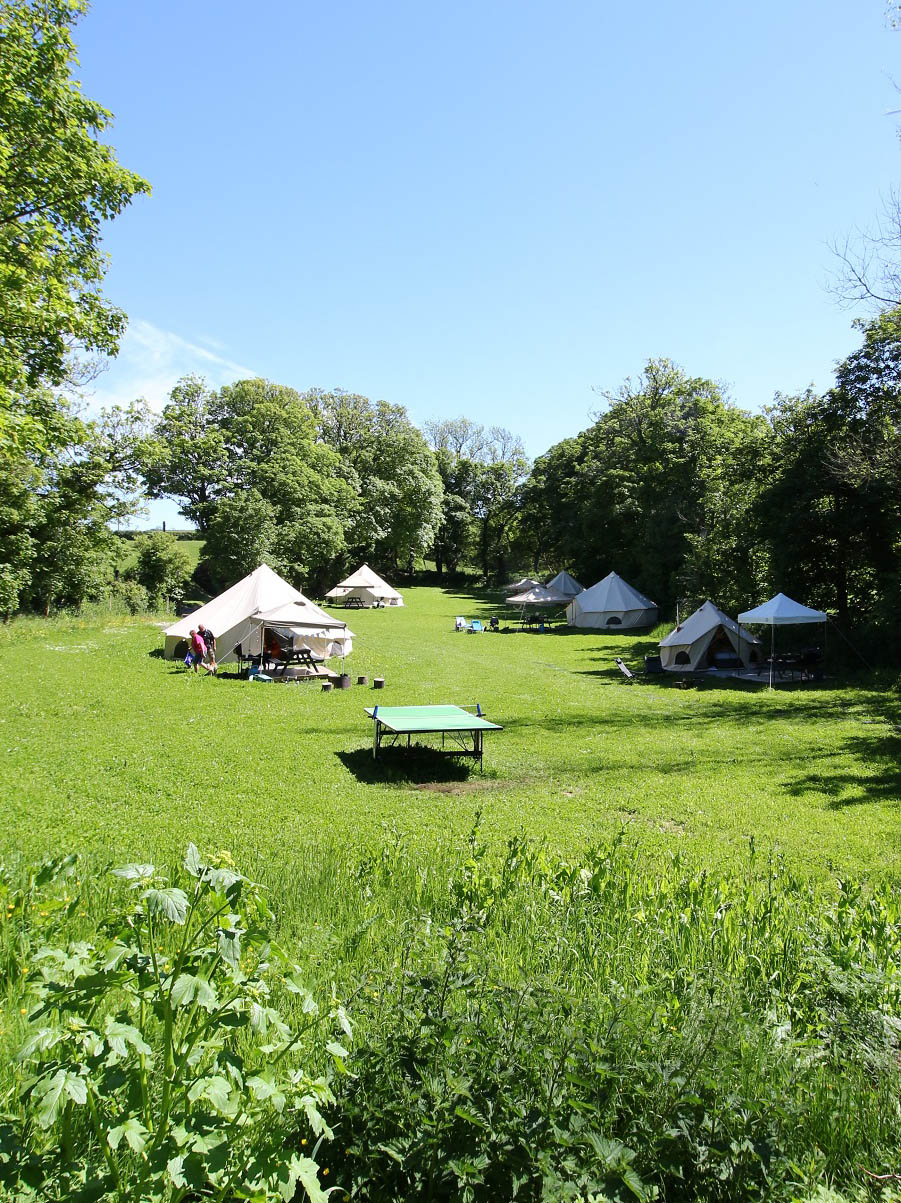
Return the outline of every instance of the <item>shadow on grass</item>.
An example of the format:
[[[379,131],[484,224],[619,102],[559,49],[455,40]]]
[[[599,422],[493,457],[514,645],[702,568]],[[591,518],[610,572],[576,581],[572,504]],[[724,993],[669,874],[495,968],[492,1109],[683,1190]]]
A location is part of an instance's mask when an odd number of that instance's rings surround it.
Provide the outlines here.
[[[901,735],[893,728],[881,727],[871,735],[851,737],[843,750],[859,758],[867,767],[867,775],[848,773],[827,775],[811,772],[786,785],[786,792],[797,797],[810,793],[820,793],[830,796],[826,806],[831,810],[841,810],[859,805],[890,803],[897,806],[901,801]]]
[[[362,784],[408,783],[421,785],[468,781],[474,765],[457,758],[420,745],[409,747],[382,747],[377,758],[373,758],[371,747],[335,753],[344,765]]]
[[[147,653],[150,658],[159,659],[164,659],[164,649],[157,647],[151,650]]]

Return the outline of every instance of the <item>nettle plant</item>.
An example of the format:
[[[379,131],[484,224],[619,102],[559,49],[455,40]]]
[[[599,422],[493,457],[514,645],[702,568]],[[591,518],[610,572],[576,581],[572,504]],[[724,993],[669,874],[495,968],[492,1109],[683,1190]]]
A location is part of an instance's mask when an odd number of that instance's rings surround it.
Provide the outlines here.
[[[302,973],[268,937],[266,928],[272,918],[263,888],[240,875],[226,852],[204,861],[192,844],[175,883],[148,864],[130,864],[114,871],[133,893],[119,915],[107,919],[97,942],[41,947],[33,956],[28,982],[39,1000],[28,1018],[33,1031],[19,1054],[24,1075],[21,1114],[0,1120],[0,1185],[23,1197],[180,1201],[184,1198],[290,1200],[302,1191],[315,1203],[327,1200],[315,1158],[321,1140],[332,1136],[320,1110],[334,1102],[328,1079],[305,1069],[315,1031],[329,1056],[321,1060],[343,1073],[347,1050],[323,1028],[350,1038],[349,1018],[336,1000],[322,1012],[303,982]]]

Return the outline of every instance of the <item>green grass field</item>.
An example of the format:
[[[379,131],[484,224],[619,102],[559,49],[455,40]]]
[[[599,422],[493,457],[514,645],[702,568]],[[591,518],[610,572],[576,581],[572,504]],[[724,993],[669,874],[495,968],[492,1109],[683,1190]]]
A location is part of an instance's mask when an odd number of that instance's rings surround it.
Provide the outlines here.
[[[314,683],[259,685],[235,679],[198,677],[154,655],[162,645],[159,620],[114,618],[104,624],[69,620],[13,623],[0,634],[0,740],[6,785],[0,824],[0,849],[30,856],[74,848],[112,859],[177,854],[191,838],[201,846],[227,847],[262,874],[312,845],[376,845],[388,824],[425,847],[455,839],[481,810],[489,839],[524,833],[572,855],[624,826],[647,854],[676,848],[709,866],[741,862],[752,835],[759,849],[776,849],[804,873],[897,877],[899,869],[897,695],[884,684],[831,680],[776,689],[712,682],[684,691],[667,679],[627,684],[612,662],[617,654],[636,665],[654,638],[567,631],[471,635],[453,631],[453,616],[486,617],[499,609],[490,595],[407,589],[405,609],[347,613],[357,638],[347,671],[387,678],[382,694],[359,686],[325,695]],[[505,730],[487,738],[484,773],[450,764],[371,763],[371,724],[362,711],[376,700],[385,704],[476,703]]]
[[[346,613],[357,640],[347,671],[387,679],[384,692],[360,686],[326,694],[315,684],[253,684],[226,672],[212,679],[160,658],[162,618],[23,620],[0,630],[0,736],[5,802],[0,814],[0,1150],[27,1149],[26,1162],[0,1155],[0,1192],[42,1175],[46,1198],[70,1197],[109,1172],[102,1198],[130,1198],[152,1172],[160,1201],[194,1198],[167,1173],[177,1146],[160,1151],[156,1168],[111,1139],[135,1092],[84,1061],[77,1022],[57,1029],[69,1060],[35,1034],[60,975],[87,982],[82,1023],[99,1027],[121,1011],[125,981],[112,942],[146,924],[141,895],[103,869],[126,862],[155,862],[164,882],[194,888],[181,864],[189,841],[264,883],[277,945],[326,1011],[334,991],[354,1021],[348,1076],[320,1045],[302,1053],[309,1069],[330,1076],[334,1138],[314,1151],[322,1182],[369,1203],[411,1199],[580,1203],[598,1199],[709,1203],[766,1198],[777,1203],[898,1203],[901,1027],[898,698],[889,676],[788,685],[776,690],[712,681],[684,690],[668,678],[626,683],[613,663],[618,654],[637,666],[656,638],[569,632],[456,634],[452,619],[503,613],[492,595],[411,588],[405,609]],[[375,704],[476,703],[505,730],[487,736],[484,770],[422,754],[373,760],[367,707]],[[193,1164],[198,1184],[240,1130],[251,1147],[309,1154],[314,1138],[302,1115],[272,1112],[245,1092],[241,1122],[187,1095],[178,1118],[206,1132]],[[68,1065],[73,1094],[62,1120],[33,1123],[35,1064],[46,1082]],[[196,1022],[220,1027],[204,1055],[205,1074],[220,1074],[219,1054],[249,1056],[253,1035],[217,1012]],[[174,997],[166,959],[154,999],[127,1012],[159,1055],[169,1030],[158,1017]],[[76,1079],[95,1072],[108,1117],[87,1127]],[[44,855],[81,854],[59,879],[26,868]],[[178,920],[155,929],[160,959],[181,956]],[[271,999],[292,1022],[303,1019],[296,993],[274,980]],[[230,992],[222,957],[203,953],[194,968]],[[140,1114],[152,1129],[163,1112],[157,1084]],[[198,1009],[184,1005],[177,1022],[187,1031]],[[199,1071],[185,1069],[179,1089],[189,1093]]]

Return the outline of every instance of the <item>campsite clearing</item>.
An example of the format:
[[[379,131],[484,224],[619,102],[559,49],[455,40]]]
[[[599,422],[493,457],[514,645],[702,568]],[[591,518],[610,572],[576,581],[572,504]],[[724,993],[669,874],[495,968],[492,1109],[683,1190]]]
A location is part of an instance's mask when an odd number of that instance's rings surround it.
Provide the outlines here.
[[[805,683],[770,694],[723,680],[685,691],[658,677],[628,687],[613,661],[619,655],[635,668],[656,648],[655,636],[576,631],[489,633],[476,640],[454,631],[454,615],[502,613],[500,595],[413,588],[389,625],[378,610],[354,614],[356,640],[348,671],[387,679],[382,694],[359,686],[331,693],[281,684],[256,686],[224,674],[217,679],[187,674],[178,663],[159,659],[161,623],[145,619],[19,621],[0,634],[0,738],[6,787],[0,822],[0,852],[34,856],[76,848],[104,860],[177,857],[190,839],[202,847],[226,848],[265,877],[291,857],[323,844],[377,846],[388,824],[425,849],[458,839],[481,810],[485,837],[535,836],[563,854],[583,850],[624,826],[648,856],[675,850],[705,864],[738,864],[753,837],[758,848],[778,851],[803,872],[822,877],[901,874],[899,735],[901,704],[887,681]],[[405,767],[371,759],[372,728],[362,709],[377,701],[386,705],[475,704],[505,729],[481,775],[447,762]]]

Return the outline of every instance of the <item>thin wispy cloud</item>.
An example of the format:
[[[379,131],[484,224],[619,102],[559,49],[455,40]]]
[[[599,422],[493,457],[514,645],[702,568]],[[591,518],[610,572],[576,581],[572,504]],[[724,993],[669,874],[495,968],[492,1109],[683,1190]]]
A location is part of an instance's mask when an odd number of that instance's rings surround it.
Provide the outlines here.
[[[174,332],[163,329],[146,320],[138,319],[130,322],[121,343],[119,355],[95,383],[88,398],[89,407],[93,410],[129,403],[142,397],[154,411],[160,412],[167,401],[170,391],[181,377],[190,374],[202,375],[213,388],[238,380],[256,376],[258,372],[223,355],[198,341],[192,341]],[[222,348],[214,339],[200,336],[203,342]]]

